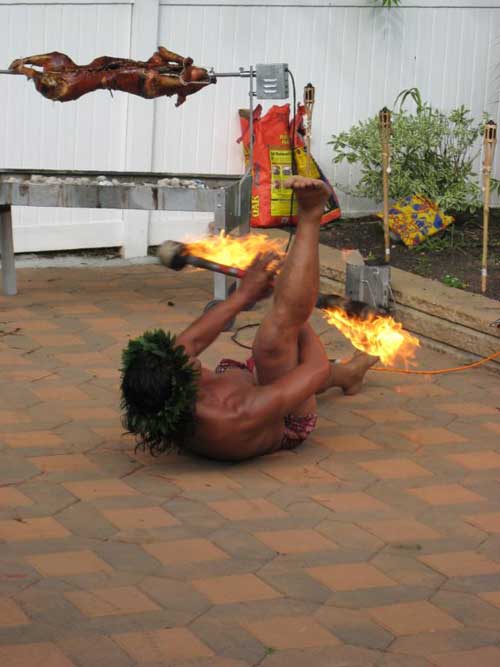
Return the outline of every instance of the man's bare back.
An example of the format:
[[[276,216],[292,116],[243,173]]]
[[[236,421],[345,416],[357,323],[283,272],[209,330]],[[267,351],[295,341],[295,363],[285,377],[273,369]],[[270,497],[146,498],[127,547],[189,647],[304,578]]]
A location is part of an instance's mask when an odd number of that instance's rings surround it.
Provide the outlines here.
[[[221,375],[203,369],[200,381],[200,391],[196,406],[196,428],[193,436],[188,445],[190,450],[202,455],[223,460],[238,460],[269,453],[278,448],[283,432],[283,423],[278,423],[271,418],[251,414],[251,406],[259,389],[252,372],[232,368]]]

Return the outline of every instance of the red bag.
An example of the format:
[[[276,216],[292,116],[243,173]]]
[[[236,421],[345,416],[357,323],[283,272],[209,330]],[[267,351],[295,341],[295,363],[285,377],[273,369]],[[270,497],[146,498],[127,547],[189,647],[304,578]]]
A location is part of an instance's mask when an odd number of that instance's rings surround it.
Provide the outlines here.
[[[290,127],[289,118],[289,105],[274,106],[262,117],[262,105],[257,106],[253,113],[254,136],[253,170],[251,220],[251,227],[278,227],[297,223],[297,205],[291,189],[284,187],[284,182],[293,174],[306,175],[307,165],[307,157],[302,136],[304,111],[300,106],[295,122]],[[248,166],[250,141],[249,116],[248,111],[240,110],[240,124],[243,135],[237,140],[243,144],[246,165]],[[340,208],[332,187],[332,194],[327,204],[321,225],[326,224],[340,216]],[[311,156],[310,173],[311,178],[320,178],[331,186]],[[291,136],[295,131],[293,155]]]

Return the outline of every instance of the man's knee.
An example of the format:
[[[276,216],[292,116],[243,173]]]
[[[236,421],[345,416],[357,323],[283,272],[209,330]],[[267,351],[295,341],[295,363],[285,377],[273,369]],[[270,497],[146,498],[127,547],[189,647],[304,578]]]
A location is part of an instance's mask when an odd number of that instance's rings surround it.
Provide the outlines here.
[[[297,338],[301,329],[307,320],[282,304],[274,304],[269,316],[277,330],[283,336],[290,338]]]
[[[297,345],[300,328],[295,327],[285,326],[278,320],[274,318],[269,318],[269,320],[262,325],[258,336],[255,341],[260,355],[264,355],[271,358],[276,358],[286,350],[289,350],[291,345]]]

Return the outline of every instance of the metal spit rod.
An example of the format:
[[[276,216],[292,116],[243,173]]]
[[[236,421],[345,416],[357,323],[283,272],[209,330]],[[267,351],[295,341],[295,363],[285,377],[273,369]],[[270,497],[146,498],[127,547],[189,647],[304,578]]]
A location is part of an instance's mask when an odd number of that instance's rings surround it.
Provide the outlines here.
[[[245,70],[243,69],[238,72],[227,72],[217,73],[212,70],[209,71],[209,75],[218,78],[241,77],[243,78],[256,77],[256,72],[253,68],[250,70]],[[15,75],[20,75],[23,73],[8,69],[0,69],[0,74]],[[161,73],[162,67],[157,70]],[[165,73],[167,70],[165,67]]]
[[[256,73],[255,69],[252,66],[249,71],[242,68],[237,72],[223,72],[219,73],[213,71],[213,69],[209,71],[209,74],[217,78],[224,78],[235,77],[250,78],[250,76],[255,77]]]

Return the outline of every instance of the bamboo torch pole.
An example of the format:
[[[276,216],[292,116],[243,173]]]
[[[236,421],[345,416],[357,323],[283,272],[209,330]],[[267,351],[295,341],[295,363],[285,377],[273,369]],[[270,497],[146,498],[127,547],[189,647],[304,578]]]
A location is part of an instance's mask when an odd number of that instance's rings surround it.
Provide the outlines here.
[[[305,139],[307,155],[306,170],[306,176],[310,177],[312,172],[311,167],[312,164],[311,149],[312,117],[315,100],[315,87],[309,82],[304,88],[304,102],[306,121],[306,126],[305,128],[306,132]]]
[[[379,113],[379,127],[382,149],[383,185],[383,215],[384,233],[385,259],[386,263],[390,263],[390,246],[389,223],[389,188],[390,156],[390,147],[389,142],[391,131],[391,112],[385,106]]]
[[[488,250],[489,222],[490,184],[491,172],[497,138],[497,126],[495,122],[491,120],[485,125],[483,144],[483,240],[483,246],[481,276],[481,291],[485,294],[487,287],[487,272]]]

